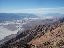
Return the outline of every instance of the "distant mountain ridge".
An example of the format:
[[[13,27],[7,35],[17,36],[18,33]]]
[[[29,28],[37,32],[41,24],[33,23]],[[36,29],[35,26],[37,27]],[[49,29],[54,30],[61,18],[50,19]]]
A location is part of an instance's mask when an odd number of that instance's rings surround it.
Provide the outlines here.
[[[15,20],[19,20],[25,18],[35,18],[37,16],[33,14],[21,13],[0,13],[0,22],[3,21],[8,21]]]
[[[60,17],[58,18],[62,17],[60,18],[64,17],[64,14],[57,13],[53,13],[43,14],[41,16],[36,14],[26,13],[0,13],[0,22],[5,21],[7,21],[18,20],[26,18],[35,18],[39,17],[43,18],[50,17],[55,17],[53,18],[57,17],[55,18]]]

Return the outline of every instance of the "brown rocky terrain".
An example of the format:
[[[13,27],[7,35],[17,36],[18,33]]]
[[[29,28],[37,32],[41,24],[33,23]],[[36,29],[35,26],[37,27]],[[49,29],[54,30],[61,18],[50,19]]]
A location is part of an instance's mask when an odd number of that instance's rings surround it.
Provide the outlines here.
[[[48,30],[48,32],[41,36],[36,38],[37,39],[34,39],[27,44],[31,44],[31,48],[64,48],[64,23],[60,24],[62,25],[57,25],[59,26],[55,29],[54,29],[51,31]],[[55,28],[54,26],[53,28]]]
[[[7,41],[0,45],[0,48],[64,48],[64,18],[59,20],[58,20],[52,23],[48,23],[47,25],[47,23],[43,25],[38,25],[34,28],[26,30],[21,33],[14,38],[11,39]]]

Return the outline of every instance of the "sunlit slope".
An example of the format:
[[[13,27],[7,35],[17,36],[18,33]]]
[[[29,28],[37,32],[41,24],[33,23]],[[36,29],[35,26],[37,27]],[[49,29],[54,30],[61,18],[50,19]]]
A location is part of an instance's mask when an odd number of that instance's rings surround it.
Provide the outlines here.
[[[55,29],[50,32],[51,31],[49,31],[40,37],[36,37],[38,38],[32,40],[29,44],[32,44],[31,48],[33,47],[36,48],[34,47],[39,48],[64,48],[64,23],[63,23],[60,25]]]

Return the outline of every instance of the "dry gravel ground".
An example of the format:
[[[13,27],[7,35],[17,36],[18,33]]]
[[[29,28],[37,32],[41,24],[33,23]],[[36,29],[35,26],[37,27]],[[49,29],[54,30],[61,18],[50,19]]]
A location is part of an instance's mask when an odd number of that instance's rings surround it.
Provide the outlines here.
[[[35,39],[34,39],[27,44],[31,44],[31,48],[64,48],[64,23],[63,23],[60,25],[55,29],[50,32],[51,31],[49,31],[40,37],[38,37]]]

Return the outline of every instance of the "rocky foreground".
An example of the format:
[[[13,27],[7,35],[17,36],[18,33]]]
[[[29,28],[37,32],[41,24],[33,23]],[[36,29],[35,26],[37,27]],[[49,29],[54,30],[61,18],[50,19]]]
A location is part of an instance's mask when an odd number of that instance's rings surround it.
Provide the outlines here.
[[[26,30],[21,33],[14,38],[11,39],[7,41],[0,45],[0,48],[64,48],[64,18],[60,19],[54,22],[49,24],[39,25],[38,25],[34,28]]]
[[[51,30],[48,30],[47,33],[43,34],[45,35],[39,34],[35,37],[37,37],[35,40],[35,38],[31,40],[33,41],[31,41],[27,44],[31,44],[31,47],[29,48],[64,48],[64,22],[60,24],[59,24],[55,26],[56,25],[51,25],[54,27],[51,27]]]

